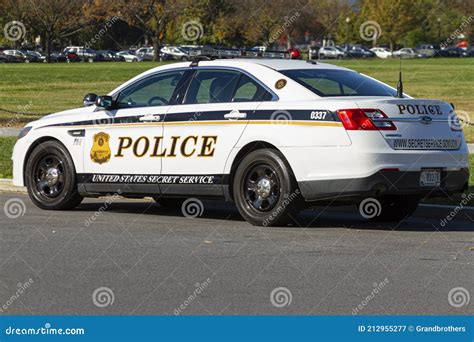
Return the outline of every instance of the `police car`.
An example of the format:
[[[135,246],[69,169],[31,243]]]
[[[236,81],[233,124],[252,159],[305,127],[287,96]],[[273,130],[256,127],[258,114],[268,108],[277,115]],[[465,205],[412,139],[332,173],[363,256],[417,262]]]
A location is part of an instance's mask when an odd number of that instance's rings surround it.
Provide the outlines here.
[[[291,60],[236,59],[232,60],[198,61],[164,65],[148,71],[128,81],[105,96],[87,95],[84,107],[49,115],[25,126],[14,149],[14,184],[27,187],[32,201],[40,208],[51,210],[72,209],[84,198],[116,193],[133,198],[153,197],[161,205],[178,206],[188,198],[219,198],[234,202],[243,217],[254,225],[281,225],[307,205],[359,204],[371,197],[381,206],[376,218],[383,220],[399,220],[413,213],[421,198],[462,192],[468,185],[468,150],[452,105],[439,100],[415,99],[383,83],[354,71],[329,64]]]

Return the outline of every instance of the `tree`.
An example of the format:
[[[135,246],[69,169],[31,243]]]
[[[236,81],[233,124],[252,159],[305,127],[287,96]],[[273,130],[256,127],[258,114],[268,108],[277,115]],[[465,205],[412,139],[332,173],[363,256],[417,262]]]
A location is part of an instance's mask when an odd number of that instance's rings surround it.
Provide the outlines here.
[[[395,44],[399,43],[410,31],[414,30],[424,17],[421,7],[423,0],[361,0],[361,19],[374,22],[379,26],[381,32],[377,33],[379,37],[382,36],[389,42],[391,51],[393,51]]]
[[[141,29],[143,33],[151,38],[154,50],[154,61],[159,60],[160,51],[163,43],[167,26],[171,22],[182,13],[186,6],[192,3],[188,0],[118,0],[112,1],[104,1],[110,4],[109,8],[113,8],[117,16],[128,22],[128,23]]]
[[[53,40],[67,37],[73,35],[83,29],[88,21],[83,15],[82,7],[84,2],[79,1],[57,0],[7,0],[7,7],[11,13],[15,18],[19,18],[27,27],[39,33],[41,37],[46,42],[47,60],[49,61],[51,50],[51,45]]]

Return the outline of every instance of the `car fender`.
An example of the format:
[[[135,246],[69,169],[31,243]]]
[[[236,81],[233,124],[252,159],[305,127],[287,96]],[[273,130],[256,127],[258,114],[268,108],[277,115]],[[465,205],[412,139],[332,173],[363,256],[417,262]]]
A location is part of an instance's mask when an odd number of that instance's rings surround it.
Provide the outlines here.
[[[13,170],[13,184],[17,186],[24,186],[24,170],[28,158],[34,148],[44,141],[53,140],[59,141],[68,151],[73,161],[76,173],[82,172],[83,168],[83,146],[85,137],[73,136],[68,132],[69,130],[59,127],[38,127],[31,130],[26,137],[19,139],[14,147],[12,157],[14,167]]]

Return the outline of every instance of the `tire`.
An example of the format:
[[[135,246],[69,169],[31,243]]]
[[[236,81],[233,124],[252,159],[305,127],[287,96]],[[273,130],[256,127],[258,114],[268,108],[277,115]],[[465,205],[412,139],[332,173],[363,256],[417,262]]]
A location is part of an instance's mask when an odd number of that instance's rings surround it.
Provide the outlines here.
[[[258,226],[280,226],[285,224],[291,222],[292,216],[297,214],[300,210],[303,200],[295,178],[288,163],[284,157],[279,151],[271,149],[261,149],[252,152],[247,155],[238,166],[233,177],[233,194],[235,203],[242,217],[251,224]]]
[[[56,141],[46,141],[37,146],[30,155],[26,164],[25,170],[25,181],[28,191],[29,196],[35,205],[42,209],[49,210],[64,210],[71,209],[80,204],[83,198],[78,192],[76,175],[73,160],[65,147],[60,143]]]
[[[158,197],[157,197],[153,197],[153,198],[157,204],[158,203],[161,206],[169,208],[180,208],[182,205],[185,199],[181,198]]]
[[[370,219],[371,221],[378,222],[399,222],[410,217],[414,213],[418,206],[420,199],[413,197],[391,196],[387,196],[379,199],[381,207],[380,214]]]

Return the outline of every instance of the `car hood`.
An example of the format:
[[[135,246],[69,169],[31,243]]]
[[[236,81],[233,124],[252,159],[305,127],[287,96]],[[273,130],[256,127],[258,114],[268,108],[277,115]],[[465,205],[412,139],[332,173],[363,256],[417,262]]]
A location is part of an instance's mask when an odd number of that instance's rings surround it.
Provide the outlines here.
[[[63,123],[70,123],[80,121],[87,120],[95,110],[95,106],[91,106],[87,107],[81,107],[54,113],[45,116],[41,118],[36,121],[30,123],[26,126],[31,126],[35,128],[40,127],[56,124]]]

